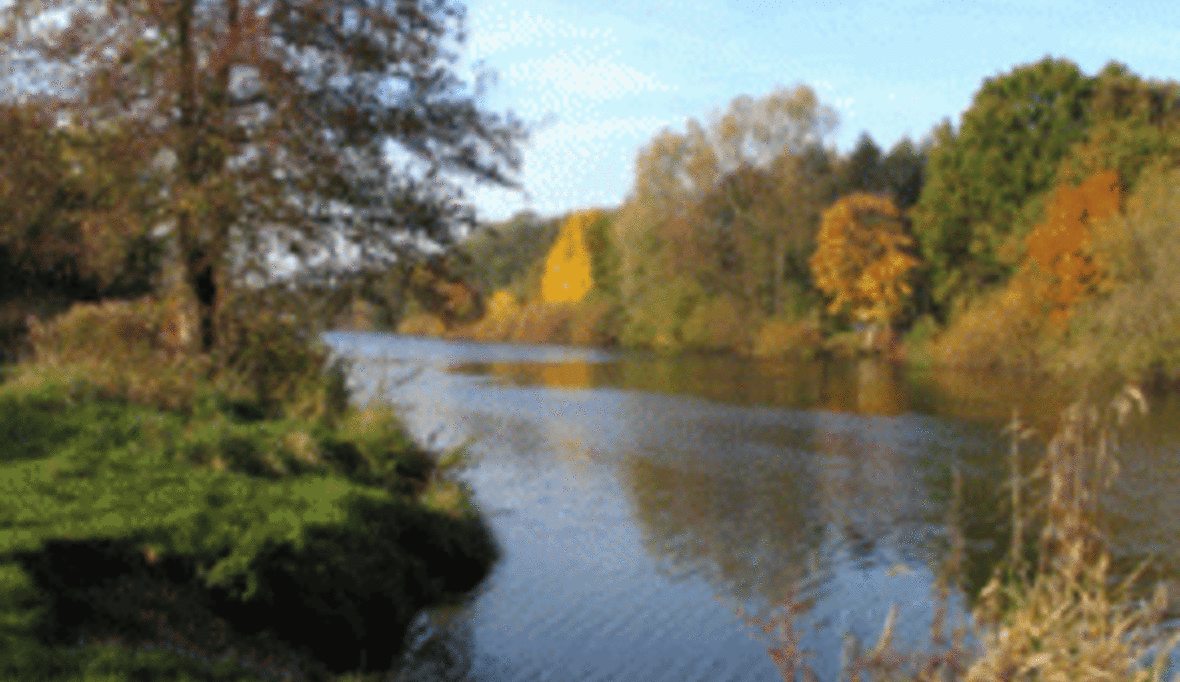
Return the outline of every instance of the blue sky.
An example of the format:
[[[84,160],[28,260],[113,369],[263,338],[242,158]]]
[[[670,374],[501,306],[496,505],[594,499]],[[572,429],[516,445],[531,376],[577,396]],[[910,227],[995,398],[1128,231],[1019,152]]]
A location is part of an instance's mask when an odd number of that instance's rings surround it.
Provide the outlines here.
[[[1050,55],[1068,58],[1092,75],[1113,58],[1144,78],[1180,79],[1180,3],[1162,1],[1125,3],[1082,0],[899,1],[869,2],[853,0],[772,2],[755,0],[469,0],[464,68],[480,60],[500,75],[483,104],[494,111],[511,110],[528,121],[550,120],[525,149],[523,180],[528,195],[478,187],[469,195],[482,219],[499,220],[527,207],[546,217],[581,207],[618,205],[630,190],[637,151],[665,125],[681,131],[689,118],[702,120],[740,94],[763,95],[780,85],[808,84],[841,115],[833,142],[847,152],[865,130],[886,150],[905,135],[919,141],[944,117],[957,124],[983,79]]]

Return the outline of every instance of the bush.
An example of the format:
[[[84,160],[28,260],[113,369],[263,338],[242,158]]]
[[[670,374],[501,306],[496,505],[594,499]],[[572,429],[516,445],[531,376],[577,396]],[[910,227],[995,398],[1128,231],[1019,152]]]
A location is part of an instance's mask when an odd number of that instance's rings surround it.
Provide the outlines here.
[[[698,302],[681,325],[680,334],[683,344],[690,348],[715,351],[737,349],[745,345],[747,334],[746,314],[739,302],[728,294]]]
[[[45,323],[33,321],[29,337],[35,365],[42,369],[74,369],[88,380],[104,397],[136,402],[170,410],[191,410],[200,397],[200,387],[213,369],[212,359],[185,352],[183,322],[178,323],[176,308],[162,305],[150,299],[135,301],[111,301],[95,304],[85,303],[75,304],[66,312]]]
[[[1180,264],[1180,169],[1162,171],[1157,169],[1147,172],[1129,200],[1125,214],[1110,221],[1099,230],[1095,250],[1103,254],[1110,270],[1113,287],[1109,292],[1079,306],[1072,321],[1068,338],[1057,348],[1057,368],[1063,371],[1114,369],[1126,375],[1144,377],[1180,369]]]
[[[569,342],[578,345],[602,346],[611,345],[616,342],[618,321],[621,311],[620,307],[611,301],[597,296],[593,292],[577,306],[569,325]]]
[[[1043,353],[1041,345],[1047,316],[1040,309],[1032,293],[1031,285],[1015,275],[1006,287],[983,294],[968,308],[953,318],[947,328],[934,342],[931,349],[931,358],[937,366],[993,370],[1013,370],[1034,371],[1042,367]]]
[[[698,282],[686,275],[680,275],[664,283],[654,285],[642,294],[628,307],[620,334],[620,342],[624,345],[634,347],[646,347],[667,350],[675,350],[681,348],[681,325],[693,308],[706,294]]]
[[[576,305],[567,303],[549,303],[535,302],[524,306],[512,340],[528,343],[569,343],[571,323],[576,313]]]
[[[397,333],[406,335],[419,336],[442,336],[446,331],[446,326],[438,316],[426,313],[418,313],[406,317],[400,321],[397,327]]]
[[[243,399],[267,416],[285,416],[290,418],[334,421],[347,409],[348,394],[345,384],[346,367],[342,359],[332,357],[330,349],[319,337],[320,329],[309,321],[308,316],[285,310],[274,292],[237,292],[225,300],[219,313],[218,342],[214,359],[217,369],[217,385],[232,397]]]
[[[761,325],[751,341],[751,354],[756,357],[765,358],[781,358],[791,356],[801,356],[809,359],[822,345],[823,340],[818,328],[818,324],[813,320],[801,320],[793,317],[789,318],[775,317],[767,320]]]
[[[914,366],[927,366],[932,362],[931,351],[934,340],[939,331],[938,322],[930,315],[922,315],[914,322],[904,336],[903,340],[907,363]]]
[[[45,323],[34,323],[30,333],[33,362],[19,371],[53,372],[84,377],[100,397],[133,402],[166,410],[190,413],[211,401],[227,401],[244,413],[265,416],[331,420],[338,418],[347,407],[348,393],[344,383],[345,367],[316,336],[316,330],[291,313],[284,312],[261,295],[240,294],[227,300],[219,314],[218,346],[211,355],[196,352],[195,314],[176,299],[161,302],[151,299],[74,304],[68,311]]]

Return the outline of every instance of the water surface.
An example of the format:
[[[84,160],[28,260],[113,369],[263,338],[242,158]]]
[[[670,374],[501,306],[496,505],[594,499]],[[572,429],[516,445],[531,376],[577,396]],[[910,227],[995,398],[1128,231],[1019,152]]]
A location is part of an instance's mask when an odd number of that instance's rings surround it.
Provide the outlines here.
[[[646,354],[541,346],[472,344],[375,334],[331,333],[326,340],[356,362],[352,376],[358,395],[400,404],[411,432],[426,445],[445,448],[468,442],[473,465],[463,473],[504,551],[503,559],[465,607],[426,615],[418,622],[404,678],[431,680],[780,680],[763,637],[744,622],[737,609],[761,614],[799,585],[805,605],[802,645],[818,653],[810,662],[823,680],[836,679],[845,633],[874,643],[891,605],[899,608],[897,636],[904,645],[923,646],[929,639],[933,584],[947,557],[953,471],[960,470],[965,485],[961,513],[968,544],[967,589],[978,589],[1007,544],[1005,511],[1000,504],[1008,444],[998,432],[1014,408],[1046,432],[1074,394],[1069,387],[1018,383],[978,374],[909,372],[880,361],[770,363],[719,356],[662,357]],[[1123,475],[1108,499],[1118,552],[1132,559],[1158,553],[1166,574],[1178,572],[1175,472],[1180,471],[1180,409],[1174,400],[1157,405],[1124,433]],[[964,593],[953,591],[950,620],[966,617]]]

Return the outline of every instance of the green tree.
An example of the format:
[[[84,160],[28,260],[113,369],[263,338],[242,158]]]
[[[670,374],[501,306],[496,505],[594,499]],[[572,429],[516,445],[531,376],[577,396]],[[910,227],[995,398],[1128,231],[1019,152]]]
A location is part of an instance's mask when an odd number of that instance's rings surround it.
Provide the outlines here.
[[[586,229],[586,242],[591,258],[591,277],[596,291],[611,301],[619,301],[621,296],[621,284],[620,280],[621,258],[613,236],[614,232],[613,226],[614,216],[612,211],[602,211]]]
[[[2,25],[13,41],[10,54],[32,55],[44,68],[59,72],[64,105],[82,131],[97,131],[115,125],[126,133],[136,159],[152,161],[165,189],[160,198],[161,222],[168,225],[178,267],[199,306],[202,349],[215,347],[217,312],[223,291],[251,274],[268,279],[272,265],[267,256],[279,249],[301,262],[333,263],[337,268],[382,267],[413,256],[424,241],[451,248],[462,225],[475,221],[453,180],[459,176],[511,187],[519,164],[517,145],[526,133],[520,122],[481,110],[482,80],[472,95],[451,71],[463,33],[463,6],[444,0],[401,0],[389,3],[280,0],[261,4],[230,0],[128,3],[112,0],[86,4],[16,0],[7,7]],[[49,12],[64,14],[65,22],[44,20]]]
[[[955,300],[1004,281],[1019,259],[1018,243],[1040,216],[1021,214],[1027,201],[1048,191],[1055,183],[1058,165],[1075,143],[1085,139],[1094,85],[1070,60],[1047,58],[1037,63],[1018,67],[1008,73],[984,81],[956,132],[947,122],[937,128],[921,195],[913,213],[915,234],[930,270],[932,300],[943,318]]]
[[[839,179],[839,191],[842,196],[854,192],[880,193],[888,189],[882,166],[882,151],[867,132],[863,131],[851,153],[840,162],[838,171]]]
[[[904,211],[916,204],[920,195],[924,183],[928,149],[914,144],[909,138],[903,138],[894,145],[881,161],[880,172],[883,179],[883,189],[892,195],[897,206]]]
[[[504,221],[481,224],[461,245],[460,252],[466,257],[462,266],[463,276],[489,295],[498,290],[505,289],[518,280],[533,266],[544,259],[556,240],[561,227],[561,221],[557,219],[544,219],[532,212],[523,211]]]
[[[836,191],[838,196],[843,196],[856,192],[863,192],[890,195],[898,207],[905,210],[917,202],[923,184],[927,150],[914,145],[907,137],[900,140],[885,154],[866,131],[861,135],[852,151],[838,162]]]
[[[1117,62],[1111,62],[1097,75],[1091,109],[1092,124],[1085,139],[1073,144],[1069,155],[1062,159],[1058,173],[1061,182],[1078,182],[1106,169],[1115,170],[1123,182],[1124,193],[1135,187],[1143,170],[1154,163],[1169,168],[1180,164],[1180,83],[1173,81],[1144,81]]]

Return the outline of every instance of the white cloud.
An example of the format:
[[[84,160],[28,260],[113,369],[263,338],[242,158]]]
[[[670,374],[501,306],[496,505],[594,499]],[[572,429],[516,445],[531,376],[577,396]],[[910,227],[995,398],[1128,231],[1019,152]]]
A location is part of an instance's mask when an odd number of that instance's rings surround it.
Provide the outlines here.
[[[571,51],[564,51],[546,58],[532,60],[514,64],[507,69],[509,84],[531,86],[544,92],[558,94],[565,105],[569,98],[614,99],[630,94],[651,91],[667,91],[675,89],[627,65],[614,62],[607,58],[596,56],[576,48]]]
[[[568,45],[571,40],[591,40],[601,43],[615,43],[610,28],[585,28],[560,20],[554,20],[525,11],[507,11],[507,3],[501,3],[497,6],[482,8],[470,17],[471,35],[468,46],[474,60],[483,59],[493,54],[515,47],[543,47],[560,48]]]
[[[656,117],[624,117],[585,122],[559,122],[539,135],[537,142],[544,145],[577,146],[585,142],[614,139],[619,137],[645,139],[666,126],[674,125],[677,121]]]

